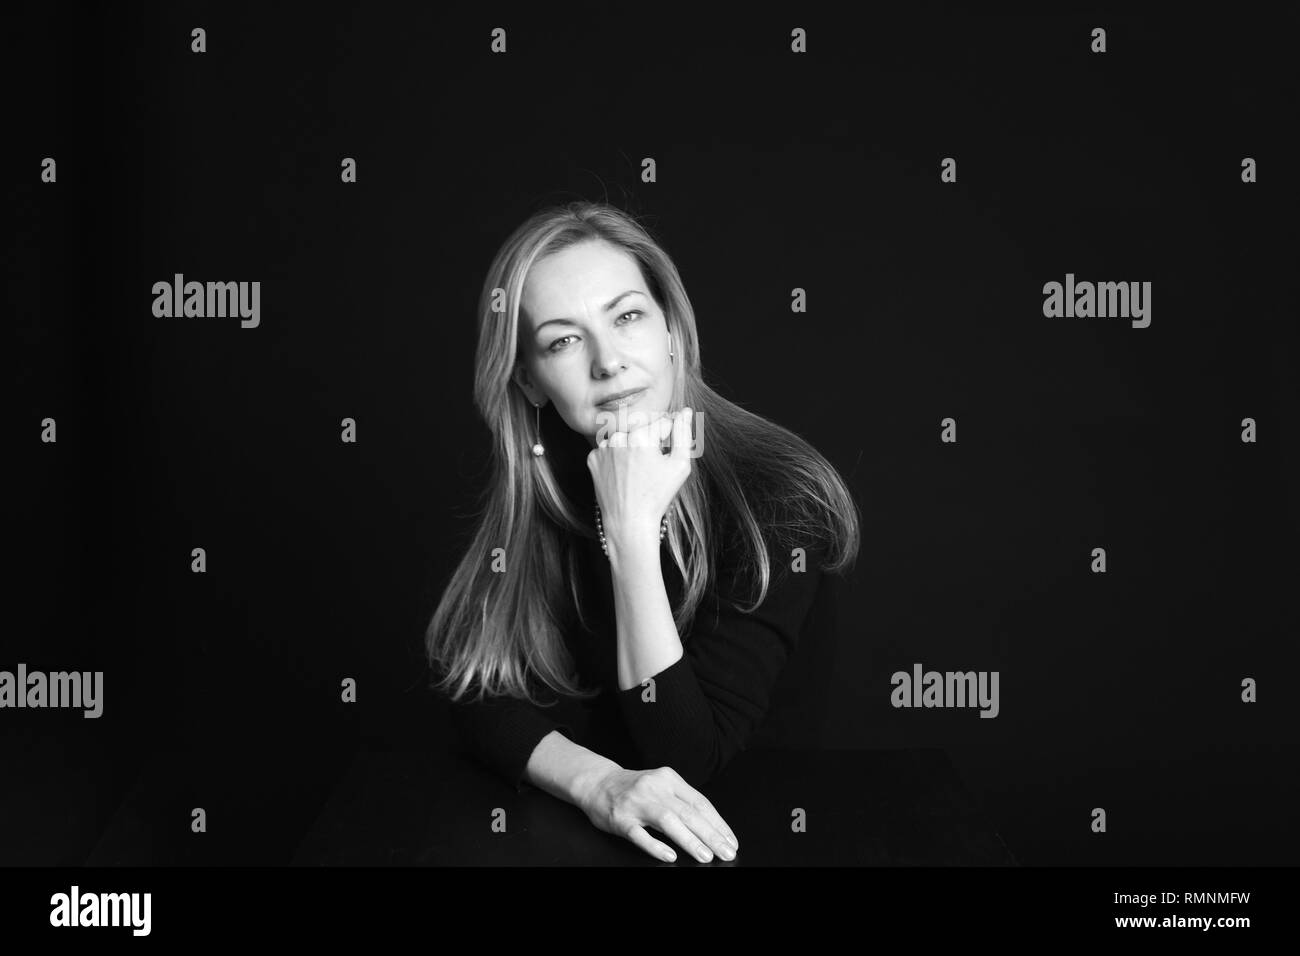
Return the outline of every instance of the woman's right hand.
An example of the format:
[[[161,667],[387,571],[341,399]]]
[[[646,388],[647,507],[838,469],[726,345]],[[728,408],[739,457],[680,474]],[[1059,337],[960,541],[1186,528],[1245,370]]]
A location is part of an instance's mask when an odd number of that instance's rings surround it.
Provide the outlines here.
[[[598,829],[626,838],[657,859],[672,863],[677,857],[670,847],[647,832],[644,825],[652,825],[702,862],[711,862],[714,854],[725,860],[733,860],[739,845],[734,834],[709,801],[669,766],[646,770],[615,769],[607,773],[594,784],[579,805]]]

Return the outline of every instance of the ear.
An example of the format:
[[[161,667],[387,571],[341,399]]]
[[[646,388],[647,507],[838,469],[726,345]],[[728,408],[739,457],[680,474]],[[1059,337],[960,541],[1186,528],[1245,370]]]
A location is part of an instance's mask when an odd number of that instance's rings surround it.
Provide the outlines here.
[[[512,377],[516,384],[524,391],[530,402],[538,402],[545,403],[544,397],[536,393],[523,362],[518,362],[514,368],[512,373]]]

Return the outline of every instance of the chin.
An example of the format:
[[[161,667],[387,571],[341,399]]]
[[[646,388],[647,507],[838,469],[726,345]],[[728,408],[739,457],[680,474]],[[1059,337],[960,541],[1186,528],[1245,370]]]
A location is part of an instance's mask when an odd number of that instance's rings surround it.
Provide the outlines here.
[[[623,430],[629,431],[642,426],[653,419],[646,417],[646,409],[639,405],[627,409],[625,424],[619,420],[619,414],[617,410],[611,411],[597,410],[593,421],[591,430],[597,443],[600,437],[609,437],[613,432]],[[604,436],[600,434],[602,427],[606,430]]]

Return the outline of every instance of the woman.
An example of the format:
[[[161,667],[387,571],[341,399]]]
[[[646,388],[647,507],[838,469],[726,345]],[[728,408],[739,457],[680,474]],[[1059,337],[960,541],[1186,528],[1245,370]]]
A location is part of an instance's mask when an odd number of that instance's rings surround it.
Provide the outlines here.
[[[651,825],[700,859],[733,859],[739,843],[713,806],[697,789],[745,745],[764,716],[774,684],[794,647],[823,572],[840,572],[857,560],[857,505],[835,469],[802,438],[722,398],[703,381],[694,314],[675,265],[635,219],[607,204],[575,203],[535,214],[507,239],[489,269],[480,300],[474,398],[493,435],[493,468],[479,525],[428,626],[427,648],[437,690],[449,700],[462,737],[482,760],[518,788],[526,781],[580,807],[598,828],[625,837],[658,859],[674,860],[675,852],[644,829]],[[547,713],[546,704],[587,707],[591,731],[574,733],[579,718]]]

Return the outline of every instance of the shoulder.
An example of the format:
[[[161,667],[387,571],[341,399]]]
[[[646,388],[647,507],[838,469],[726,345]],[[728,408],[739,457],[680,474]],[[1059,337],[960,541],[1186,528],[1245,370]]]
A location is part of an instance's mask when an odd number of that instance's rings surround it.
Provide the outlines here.
[[[806,593],[816,590],[824,576],[823,568],[829,556],[829,546],[822,534],[808,532],[795,510],[783,508],[756,515],[763,556],[766,560],[767,582],[764,604],[802,600]],[[763,591],[763,567],[752,536],[743,532],[733,524],[720,530],[720,540],[715,551],[717,596],[724,601],[752,604]]]

